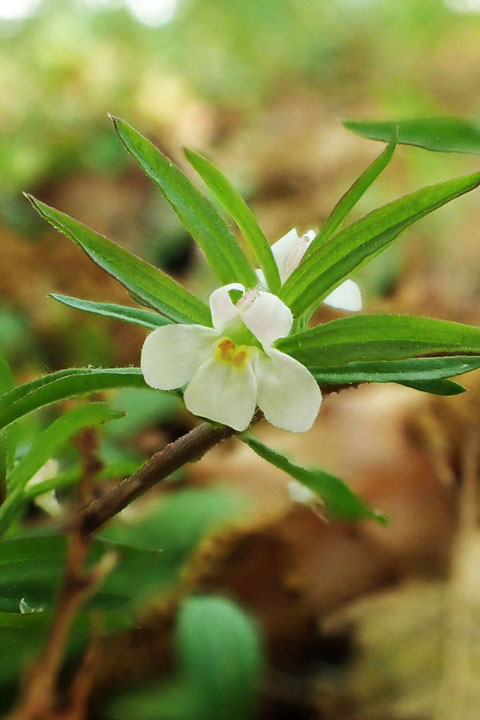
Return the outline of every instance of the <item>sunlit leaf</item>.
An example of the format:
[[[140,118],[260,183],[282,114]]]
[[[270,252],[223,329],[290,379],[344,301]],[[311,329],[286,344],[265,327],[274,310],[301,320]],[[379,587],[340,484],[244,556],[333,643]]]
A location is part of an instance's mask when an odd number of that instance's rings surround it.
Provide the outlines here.
[[[457,356],[461,354],[480,355],[480,328],[453,322],[421,317],[402,315],[376,314],[378,315],[358,315],[338,319],[280,340],[276,344],[279,349],[293,356],[305,365],[320,368],[343,365],[352,362],[395,360],[421,356],[445,353]]]
[[[294,314],[298,315],[308,310],[321,300],[347,277],[352,271],[374,257],[391,243],[403,230],[429,213],[457,197],[477,187],[480,183],[480,172],[459,178],[421,189],[375,210],[338,233],[304,260],[289,278],[281,290],[280,296],[291,308]]]
[[[28,383],[19,386],[0,396],[0,428],[4,427],[27,414],[44,406],[79,395],[86,395],[100,391],[123,387],[147,388],[140,369],[133,367],[121,368],[71,368],[46,375]]]
[[[27,483],[46,462],[60,451],[67,441],[84,428],[97,426],[105,422],[121,418],[123,413],[113,410],[107,405],[103,403],[94,403],[74,408],[68,411],[52,423],[36,437],[28,451],[18,462],[8,476],[7,497],[0,509],[0,535],[4,532],[23,503],[23,488]]]
[[[50,293],[50,297],[69,307],[104,317],[116,319],[148,328],[149,329],[155,329],[170,322],[167,318],[154,312],[146,310],[116,304],[90,301],[54,293]]]
[[[480,153],[480,123],[463,118],[453,117],[425,117],[423,118],[413,118],[397,121],[376,121],[372,122],[347,120],[343,123],[346,128],[362,136],[370,139],[386,141],[390,139],[393,128],[398,127],[398,143],[417,146],[430,150],[444,152]]]
[[[374,519],[380,522],[384,522],[383,516],[372,508],[352,491],[344,482],[335,476],[322,470],[303,467],[294,463],[284,455],[265,445],[251,435],[245,434],[240,437],[245,443],[261,457],[289,475],[318,495],[327,512],[332,519],[348,521],[354,521],[366,519]]]
[[[240,282],[249,287],[254,287],[257,282],[256,276],[246,257],[226,224],[215,209],[182,172],[148,140],[121,119],[112,117],[116,131],[124,145],[160,190],[203,251],[210,266],[222,283]]]
[[[177,323],[199,323],[205,325],[211,325],[210,311],[207,306],[166,274],[105,237],[96,233],[67,215],[28,195],[27,196],[34,208],[51,224],[81,247],[94,262],[147,304]]]
[[[377,178],[387,166],[392,158],[397,142],[397,137],[396,128],[393,128],[388,145],[384,150],[362,174],[339,201],[328,218],[321,230],[310,246],[307,251],[307,256],[311,254],[321,245],[328,240],[336,233],[351,210],[357,203]]]
[[[187,158],[219,201],[236,222],[242,233],[255,255],[260,266],[263,271],[268,288],[275,293],[279,290],[281,283],[278,268],[268,242],[254,214],[241,196],[218,168],[209,160],[200,154],[192,150],[186,149],[185,153]]]

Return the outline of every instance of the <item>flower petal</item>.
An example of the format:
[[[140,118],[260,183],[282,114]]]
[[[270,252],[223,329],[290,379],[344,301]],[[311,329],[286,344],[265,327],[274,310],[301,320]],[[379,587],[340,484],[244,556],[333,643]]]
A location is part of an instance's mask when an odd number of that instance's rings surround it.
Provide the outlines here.
[[[258,382],[257,403],[268,421],[277,427],[294,432],[305,432],[311,428],[317,416],[321,403],[322,398],[320,390],[315,380],[306,367],[288,355],[277,350],[269,349],[267,358],[264,354],[258,357],[255,366],[255,371]]]
[[[285,235],[277,241],[271,246],[271,249],[278,268],[281,271],[285,260],[287,256],[291,251],[298,244],[301,239],[297,232],[296,228],[293,228]]]
[[[198,325],[177,325],[174,324],[160,327],[148,335],[142,348],[141,361],[141,367],[146,383],[155,389],[168,390],[179,388],[189,381],[198,367],[209,353],[217,336],[215,330]]]
[[[284,283],[300,263],[307,249],[316,235],[315,231],[311,230],[306,233],[302,236],[298,235],[297,230],[294,228],[272,245],[272,251],[279,270],[282,284]]]
[[[255,273],[259,281],[260,285],[266,288],[267,286],[266,280],[265,277],[263,270],[259,269],[254,269]]]
[[[293,322],[293,317],[291,312],[287,305],[275,295],[261,291],[256,291],[256,296],[253,302],[247,305],[246,310],[240,310],[240,315],[243,322],[250,331],[251,331],[264,347],[270,347],[273,342],[279,338],[287,336],[291,329]]]
[[[331,293],[324,299],[324,303],[332,307],[348,311],[357,312],[362,309],[362,302],[361,293],[358,285],[351,280],[348,279],[342,283]]]
[[[211,293],[209,302],[212,316],[213,325],[217,333],[221,333],[227,324],[233,320],[238,314],[238,310],[230,298],[229,291],[234,290],[238,290],[244,293],[245,289],[243,285],[238,283],[231,283],[219,288]]]
[[[184,394],[185,405],[192,413],[229,426],[239,431],[245,430],[250,423],[256,407],[257,381],[251,363],[241,370],[234,368],[232,364],[219,362],[211,355],[199,368],[188,385]]]

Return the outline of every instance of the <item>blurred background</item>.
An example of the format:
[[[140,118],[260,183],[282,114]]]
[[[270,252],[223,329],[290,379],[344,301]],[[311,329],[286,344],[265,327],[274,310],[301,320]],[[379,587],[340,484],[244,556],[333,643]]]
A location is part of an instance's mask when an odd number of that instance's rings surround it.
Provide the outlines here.
[[[272,243],[294,226],[301,232],[320,227],[338,199],[383,147],[345,131],[341,119],[395,120],[417,116],[452,115],[476,118],[480,115],[480,2],[476,0],[10,0],[0,0],[0,346],[20,382],[69,366],[138,366],[144,330],[67,309],[47,296],[51,291],[98,301],[132,303],[120,285],[99,270],[81,251],[41,222],[20,193],[28,191],[166,270],[204,299],[216,282],[183,226],[118,141],[106,113],[122,116],[192,175],[183,157],[182,145],[207,153],[247,199]],[[456,398],[435,398],[397,385],[367,386],[328,396],[314,430],[302,437],[259,426],[260,437],[300,461],[335,472],[389,516],[389,526],[328,524],[316,509],[291,499],[287,477],[258,460],[246,446],[229,442],[145,500],[135,512],[157,503],[165,525],[155,543],[171,544],[181,570],[148,608],[144,629],[108,641],[94,679],[95,717],[177,717],[139,683],[163,681],[172,665],[172,625],[179,596],[202,592],[230,598],[251,618],[265,653],[255,708],[238,717],[365,720],[477,718],[480,704],[478,635],[480,554],[475,528],[463,526],[464,485],[477,445],[480,382],[473,375],[464,381],[472,392]],[[480,205],[475,192],[430,215],[355,277],[362,290],[365,311],[411,313],[477,324],[480,320]],[[129,415],[102,435],[102,462],[134,464],[192,427],[196,421],[176,403],[149,391],[131,390],[107,396]],[[354,210],[353,218],[419,187],[478,170],[477,157],[398,147],[392,164]],[[208,710],[210,718],[231,718],[234,699],[227,695]],[[341,315],[325,306],[317,320],[325,321]],[[33,511],[27,522],[42,523]],[[111,535],[123,537],[120,526]]]

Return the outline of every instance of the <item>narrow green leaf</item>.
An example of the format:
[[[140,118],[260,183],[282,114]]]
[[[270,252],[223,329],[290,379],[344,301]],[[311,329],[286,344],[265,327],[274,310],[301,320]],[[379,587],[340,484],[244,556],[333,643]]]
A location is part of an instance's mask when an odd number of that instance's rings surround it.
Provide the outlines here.
[[[240,436],[243,441],[262,458],[280,469],[317,494],[321,500],[327,512],[333,519],[351,521],[366,519],[374,519],[382,523],[386,522],[384,517],[372,508],[352,491],[342,480],[322,470],[305,468],[294,463],[282,454],[266,446],[250,434],[244,434]]]
[[[397,144],[397,135],[396,128],[393,128],[388,145],[385,149],[362,174],[339,201],[333,210],[322,229],[307,250],[307,256],[312,254],[315,250],[332,237],[340,228],[348,214],[390,162]]]
[[[480,153],[480,126],[478,122],[456,117],[428,117],[426,118],[413,118],[399,121],[373,122],[348,120],[343,123],[346,129],[353,131],[357,134],[370,139],[386,141],[391,137],[392,129],[398,126],[398,142],[404,144],[418,146],[429,150],[443,152]]]
[[[68,488],[76,484],[79,480],[82,474],[80,469],[74,469],[58,473],[58,474],[53,477],[44,480],[33,485],[29,486],[23,488],[23,499],[25,502],[29,502],[39,496],[53,490]]]
[[[413,381],[398,383],[407,387],[424,392],[442,396],[452,396],[464,393],[468,390],[463,385],[447,379],[440,379],[436,380],[431,380]]]
[[[15,466],[8,478],[8,492],[6,500],[0,508],[0,534],[4,533],[11,522],[24,503],[23,491],[26,484],[44,464],[60,450],[64,444],[82,429],[88,427],[95,427],[107,421],[121,418],[124,414],[113,410],[107,405],[103,403],[93,403],[88,405],[75,408],[65,413],[48,427],[36,438],[27,452]]]
[[[241,282],[247,287],[254,287],[257,283],[257,277],[240,247],[225,223],[215,209],[180,170],[149,141],[128,124],[119,118],[111,117],[120,139],[148,176],[155,183],[204,253],[209,264],[222,283]]]
[[[320,367],[338,366],[351,362],[394,360],[400,360],[411,357],[444,353],[455,355],[465,354],[480,355],[480,328],[453,322],[415,316],[379,314],[376,315],[360,315],[341,318],[280,340],[275,344],[281,351],[288,353],[307,366]]]
[[[459,178],[421,189],[375,210],[337,234],[303,261],[289,278],[281,290],[280,296],[292,310],[295,315],[299,315],[312,307],[336,287],[355,269],[371,259],[385,248],[407,227],[446,203],[475,188],[480,184],[480,172]]]
[[[47,221],[81,247],[93,261],[146,303],[175,322],[184,323],[196,323],[211,326],[210,312],[207,306],[166,274],[136,256],[102,235],[96,233],[67,215],[26,194],[33,206]]]
[[[394,361],[378,361],[352,362],[336,367],[310,367],[311,371],[319,385],[333,385],[356,384],[360,383],[417,382],[448,378],[464,374],[480,367],[480,356],[448,356],[446,357],[431,357]]]
[[[24,489],[23,494],[25,500],[29,501],[40,495],[53,490],[66,488],[76,484],[79,480],[82,474],[81,468],[77,467],[59,473],[52,478],[44,480]],[[138,470],[142,463],[139,461],[121,461],[119,462],[110,464],[98,472],[96,476],[96,481],[117,479],[126,477],[132,474]]]
[[[245,201],[219,169],[209,160],[201,154],[189,149],[185,149],[186,157],[224,208],[233,218],[253,252],[264,274],[268,287],[273,293],[277,293],[281,285],[279,271],[269,244],[254,214]]]
[[[140,369],[132,367],[125,368],[72,368],[47,375],[13,389],[0,397],[0,428],[5,427],[19,418],[31,412],[47,405],[80,395],[86,395],[105,390],[128,387],[147,388]]]
[[[105,403],[91,403],[71,409],[49,425],[34,441],[28,451],[18,462],[9,477],[8,487],[14,489],[22,488],[28,481],[49,459],[55,455],[68,440],[83,428],[97,426],[111,420],[119,419],[124,416],[123,412],[113,410]]]
[[[111,318],[138,325],[151,329],[155,329],[170,322],[168,319],[154,312],[131,307],[108,303],[90,301],[54,293],[50,293],[50,297],[69,307],[104,317]]]

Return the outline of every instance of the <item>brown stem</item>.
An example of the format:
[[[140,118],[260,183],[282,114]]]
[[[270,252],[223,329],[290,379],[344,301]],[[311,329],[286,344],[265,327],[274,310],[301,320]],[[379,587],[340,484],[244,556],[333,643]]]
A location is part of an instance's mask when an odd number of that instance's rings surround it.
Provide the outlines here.
[[[106,493],[86,506],[73,521],[78,524],[82,534],[87,534],[97,529],[108,521],[133,501],[162,480],[186,464],[198,460],[210,449],[224,440],[233,436],[237,431],[225,426],[219,427],[213,427],[207,423],[203,423],[153,455],[139,470]]]
[[[194,462],[202,458],[205,453],[224,440],[238,434],[235,430],[226,426],[214,427],[205,422],[153,455],[139,470],[106,493],[86,506],[74,519],[82,533],[86,535],[102,526],[137,498],[178,469],[189,463]],[[323,386],[321,392],[325,395],[357,386]],[[263,418],[263,414],[258,410],[253,418],[252,425]]]

